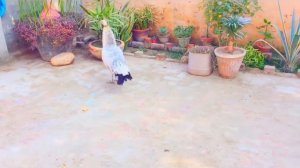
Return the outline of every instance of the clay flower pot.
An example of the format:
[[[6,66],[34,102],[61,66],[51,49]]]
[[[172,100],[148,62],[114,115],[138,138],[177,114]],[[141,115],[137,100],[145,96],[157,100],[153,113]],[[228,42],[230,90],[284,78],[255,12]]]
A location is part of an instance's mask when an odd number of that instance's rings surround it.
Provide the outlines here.
[[[149,29],[150,31],[149,27],[148,29],[141,30],[137,29],[134,29],[133,32],[133,40],[135,41],[144,42],[144,39],[148,37],[149,35]]]
[[[164,44],[168,42],[169,42],[169,34],[165,35],[158,35],[159,41]]]
[[[267,44],[261,42],[257,42],[254,46],[254,48],[258,49],[260,52],[265,53],[270,53],[272,49],[269,45],[265,45]]]
[[[219,47],[214,50],[217,57],[218,69],[220,76],[224,78],[231,79],[236,77],[242,64],[243,59],[246,54],[246,50],[242,48],[234,48],[234,50],[232,53],[228,52],[227,47]]]
[[[100,40],[97,40],[90,42],[88,46],[88,49],[92,56],[93,56],[98,59],[102,60],[102,41]],[[120,40],[116,40],[117,44],[121,49],[123,52],[125,45],[125,43],[124,42]]]
[[[190,42],[191,37],[186,37],[188,38],[178,38],[178,42],[180,47],[185,48],[187,47]]]
[[[197,46],[194,48],[189,50],[188,63],[188,73],[199,76],[207,76],[211,74],[213,70],[212,64],[212,60],[211,53],[201,52],[199,52],[199,46]],[[207,49],[210,50],[212,49]]]
[[[202,44],[206,46],[211,45],[214,40],[214,39],[215,38],[211,37],[202,36],[200,39],[200,40],[202,43]]]

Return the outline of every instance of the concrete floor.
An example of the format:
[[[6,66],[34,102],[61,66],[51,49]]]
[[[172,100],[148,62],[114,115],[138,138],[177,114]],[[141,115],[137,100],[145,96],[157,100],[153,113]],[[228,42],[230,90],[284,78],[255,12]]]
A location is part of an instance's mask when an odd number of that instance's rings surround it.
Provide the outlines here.
[[[0,67],[0,168],[7,168],[295,168],[300,166],[300,80],[258,74],[242,73],[235,80],[224,80],[215,75],[208,77],[196,77],[186,74],[186,65],[128,57],[128,61],[135,79],[122,87],[115,86],[106,82],[110,80],[110,74],[99,61],[78,55],[74,64],[69,66],[55,68],[33,55],[27,55],[19,58],[13,63]]]

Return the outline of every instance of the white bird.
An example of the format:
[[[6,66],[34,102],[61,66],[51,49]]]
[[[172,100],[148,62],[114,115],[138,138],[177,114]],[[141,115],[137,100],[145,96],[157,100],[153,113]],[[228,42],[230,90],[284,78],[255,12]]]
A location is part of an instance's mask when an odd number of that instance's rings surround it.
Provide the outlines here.
[[[123,52],[117,45],[115,37],[113,33],[106,20],[102,20],[101,23],[103,25],[102,44],[103,42],[102,57],[103,62],[105,65],[110,71],[112,75],[112,81],[114,84],[114,80],[116,76],[117,78],[117,84],[119,85],[123,85],[125,81],[130,80],[132,80],[132,76],[131,76],[129,68],[127,65]]]

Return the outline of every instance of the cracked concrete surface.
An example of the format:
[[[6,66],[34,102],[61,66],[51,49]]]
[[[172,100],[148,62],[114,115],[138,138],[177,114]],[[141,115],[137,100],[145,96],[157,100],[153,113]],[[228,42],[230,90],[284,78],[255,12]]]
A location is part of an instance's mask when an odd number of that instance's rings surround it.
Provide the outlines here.
[[[296,168],[300,163],[300,80],[271,76],[261,74],[241,73],[235,80],[225,80],[220,78],[215,74],[209,77],[199,77],[188,75],[186,71],[186,65],[156,61],[152,60],[127,57],[134,79],[123,87],[115,86],[107,83],[110,79],[109,73],[100,62],[79,54],[74,64],[64,67],[53,67],[49,64],[40,60],[37,56],[32,54],[22,56],[10,64],[0,67],[0,167],[9,168],[124,168]]]

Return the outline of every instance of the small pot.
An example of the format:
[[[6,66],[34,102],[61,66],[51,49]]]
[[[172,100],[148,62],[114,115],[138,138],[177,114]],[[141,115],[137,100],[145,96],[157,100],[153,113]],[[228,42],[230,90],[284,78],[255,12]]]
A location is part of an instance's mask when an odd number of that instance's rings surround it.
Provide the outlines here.
[[[190,42],[191,37],[186,37],[188,38],[178,38],[178,42],[180,47],[185,48],[187,47]]]
[[[220,76],[224,78],[231,79],[236,77],[242,64],[243,59],[246,54],[246,50],[242,48],[234,48],[234,52],[233,53],[229,53],[227,50],[228,47],[219,47],[214,50],[217,57],[218,69]]]
[[[102,60],[102,41],[100,40],[97,40],[90,42],[88,46],[88,49],[92,56],[93,56],[98,59]],[[125,45],[125,43],[124,42],[120,40],[116,40],[117,44],[121,49],[123,52]]]
[[[202,44],[206,46],[211,45],[214,40],[214,39],[215,38],[211,37],[202,36],[200,39],[200,40],[202,43]]]
[[[149,30],[151,29],[147,28],[149,29],[140,30],[138,29],[134,29],[133,32],[133,40],[135,41],[144,42],[144,39],[149,36]]]
[[[196,48],[194,48],[189,50],[188,67],[188,73],[192,74],[193,75],[203,76],[207,76],[211,74],[213,70],[212,65],[212,58],[210,53],[200,53],[196,51]]]
[[[158,35],[159,41],[164,44],[168,42],[169,40],[169,34],[165,35],[161,36],[163,35]]]
[[[264,43],[260,42],[257,42],[254,46],[254,48],[258,49],[260,52],[265,53],[270,53],[272,50],[272,48],[268,45]]]

